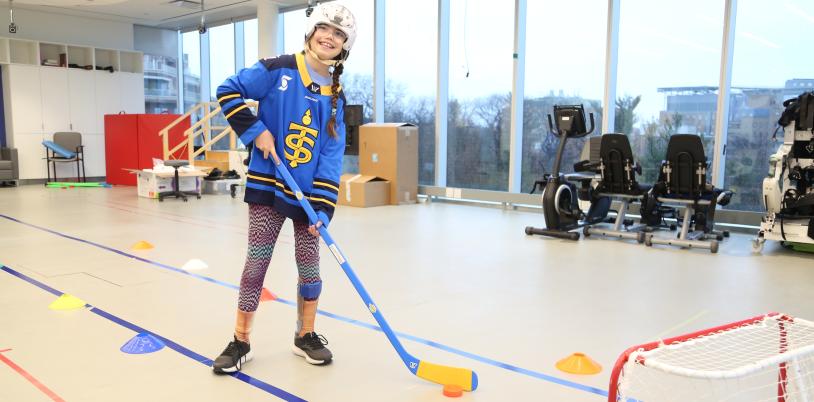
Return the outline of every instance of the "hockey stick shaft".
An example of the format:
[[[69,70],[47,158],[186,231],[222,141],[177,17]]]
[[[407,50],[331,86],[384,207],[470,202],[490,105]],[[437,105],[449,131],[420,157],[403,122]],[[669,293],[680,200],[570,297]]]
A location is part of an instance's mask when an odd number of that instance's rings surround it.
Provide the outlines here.
[[[407,352],[364,287],[338,246],[333,240],[325,226],[319,226],[319,232],[331,252],[379,325],[381,329],[404,363],[412,373],[424,379],[443,385],[452,384],[460,386],[465,390],[472,391],[476,389],[478,384],[477,374],[469,369],[439,365],[419,360]],[[318,220],[317,215],[286,167],[281,162],[276,155],[272,155],[277,170],[283,178],[286,184],[291,190],[304,210],[311,224],[315,225]]]

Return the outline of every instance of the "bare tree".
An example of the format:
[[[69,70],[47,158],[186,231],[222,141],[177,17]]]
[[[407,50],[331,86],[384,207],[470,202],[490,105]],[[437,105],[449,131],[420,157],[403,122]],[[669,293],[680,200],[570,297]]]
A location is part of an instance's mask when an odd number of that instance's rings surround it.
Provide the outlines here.
[[[368,75],[355,74],[343,75],[342,80],[343,90],[348,104],[363,105],[363,122],[366,123],[372,121],[373,103],[373,96],[372,77]]]
[[[628,135],[632,134],[633,127],[637,120],[635,113],[635,109],[639,104],[641,100],[641,95],[633,97],[626,94],[625,96],[618,98],[615,103],[615,127],[614,131]]]

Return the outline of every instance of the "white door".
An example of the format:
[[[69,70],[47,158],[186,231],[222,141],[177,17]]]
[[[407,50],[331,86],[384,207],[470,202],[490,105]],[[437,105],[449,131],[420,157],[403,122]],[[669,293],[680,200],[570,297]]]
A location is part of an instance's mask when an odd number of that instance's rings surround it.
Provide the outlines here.
[[[105,71],[94,71],[95,109],[96,110],[94,118],[96,122],[96,133],[104,133],[104,114],[117,114],[122,110],[121,103],[120,87],[117,76],[120,72],[112,73]]]
[[[121,101],[123,110],[129,114],[141,114],[145,112],[145,106],[144,81],[143,74],[139,73],[116,72],[119,77],[121,88]]]
[[[74,69],[68,69],[69,101],[68,101],[70,116],[71,131],[79,132],[83,134],[87,134],[97,132],[95,104],[94,100],[95,94],[95,85],[93,71]]]
[[[70,124],[69,102],[68,89],[68,72],[66,68],[52,67],[42,66],[40,71],[42,109],[43,131],[47,134],[62,131],[71,131]]]
[[[8,87],[7,92],[9,98],[4,100],[10,108],[10,116],[5,117],[11,121],[5,126],[10,130],[9,135],[15,135],[19,133],[41,133],[43,129],[40,72],[40,66],[14,65],[4,66],[6,80],[2,84]]]

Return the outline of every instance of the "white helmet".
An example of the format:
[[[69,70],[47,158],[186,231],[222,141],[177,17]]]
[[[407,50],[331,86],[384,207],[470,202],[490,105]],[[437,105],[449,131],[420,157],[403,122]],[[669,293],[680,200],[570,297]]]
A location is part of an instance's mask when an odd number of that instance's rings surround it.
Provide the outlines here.
[[[305,35],[306,41],[314,31],[315,27],[319,24],[324,24],[332,26],[340,30],[346,34],[347,39],[343,45],[343,49],[347,52],[351,50],[357,35],[357,31],[355,18],[349,9],[340,4],[332,2],[318,4],[314,9],[306,22]]]

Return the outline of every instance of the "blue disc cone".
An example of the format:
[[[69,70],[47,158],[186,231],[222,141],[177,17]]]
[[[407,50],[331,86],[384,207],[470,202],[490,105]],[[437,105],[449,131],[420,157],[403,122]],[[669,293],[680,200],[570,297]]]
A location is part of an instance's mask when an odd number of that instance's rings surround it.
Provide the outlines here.
[[[132,338],[119,349],[123,352],[130,354],[143,354],[155,352],[165,347],[165,345],[161,340],[148,333],[140,333]]]

